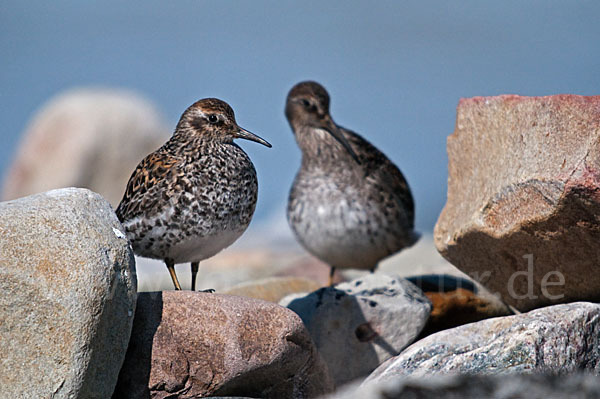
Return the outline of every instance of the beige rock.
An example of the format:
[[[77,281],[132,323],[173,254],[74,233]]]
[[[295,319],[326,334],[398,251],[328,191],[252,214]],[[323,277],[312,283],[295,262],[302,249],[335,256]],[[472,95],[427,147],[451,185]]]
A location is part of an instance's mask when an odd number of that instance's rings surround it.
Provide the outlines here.
[[[138,303],[131,341],[115,393],[114,398],[193,398],[203,396],[238,396],[277,398],[298,398],[313,397],[333,390],[331,380],[300,318],[292,312],[275,304],[249,298],[187,291],[166,291],[139,294]]]
[[[0,336],[0,398],[108,398],[113,392],[129,341],[135,308],[136,288],[134,257],[122,228],[108,202],[96,194],[84,189],[60,189],[0,204]]]
[[[26,130],[14,161],[5,177],[2,197],[7,200],[56,188],[73,186],[89,188],[105,197],[113,206],[117,205],[122,197],[128,180],[139,161],[166,141],[170,133],[164,126],[155,108],[145,100],[127,90],[89,89],[71,90],[52,99],[35,115]]]
[[[600,297],[600,273],[596,271],[600,254],[600,97],[560,95],[545,97],[506,96],[464,99],[459,102],[455,132],[447,139],[449,162],[448,200],[435,227],[434,236],[436,245],[441,254],[456,266],[494,292],[501,294],[504,301],[522,311],[549,304],[579,300],[594,300]]]
[[[272,277],[239,284],[223,292],[225,294],[254,298],[276,303],[286,296],[295,293],[315,291],[322,286],[318,283],[310,279],[291,277]]]
[[[238,285],[261,279],[270,277],[294,264],[301,255],[291,253],[275,251],[260,247],[251,249],[239,248],[234,243],[232,247],[228,248],[211,258],[205,260],[200,263],[197,285],[198,290],[213,289],[221,293]],[[139,290],[143,292],[149,292],[173,289],[173,284],[163,261],[139,257],[136,257],[139,273]],[[189,289],[191,282],[190,263],[175,265],[181,286],[185,289]],[[246,239],[244,234],[240,240]]]
[[[329,282],[330,266],[313,256],[302,252],[302,256],[297,256],[293,262],[288,267],[280,267],[276,274],[279,276],[285,276],[309,279],[318,283],[320,287],[328,286]],[[341,283],[345,280],[341,273],[337,272],[334,276],[334,284]]]

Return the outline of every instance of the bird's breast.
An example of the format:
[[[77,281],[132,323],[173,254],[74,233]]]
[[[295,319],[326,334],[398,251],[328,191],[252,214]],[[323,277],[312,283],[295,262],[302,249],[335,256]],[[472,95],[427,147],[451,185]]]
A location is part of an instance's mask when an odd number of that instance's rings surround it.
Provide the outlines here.
[[[293,227],[300,229],[307,229],[313,232],[317,230],[331,234],[338,235],[348,231],[355,230],[365,223],[374,222],[376,218],[369,214],[368,205],[359,186],[351,184],[344,184],[339,180],[323,174],[306,175],[298,174],[290,193],[288,208],[288,217]]]

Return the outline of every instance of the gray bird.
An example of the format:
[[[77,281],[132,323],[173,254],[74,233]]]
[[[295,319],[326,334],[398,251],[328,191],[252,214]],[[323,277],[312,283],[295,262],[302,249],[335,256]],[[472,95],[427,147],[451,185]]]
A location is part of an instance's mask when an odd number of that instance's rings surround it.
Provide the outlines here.
[[[330,286],[336,268],[364,269],[374,271],[379,261],[405,248],[412,246],[420,236],[414,230],[414,202],[409,186],[399,169],[381,152],[358,134],[337,125],[329,113],[329,96],[325,88],[315,82],[307,81],[295,85],[288,94],[285,113],[302,153],[302,161],[289,195],[287,213],[288,221],[296,237],[306,250],[330,266]]]
[[[195,290],[199,262],[214,255],[237,240],[248,226],[255,209],[258,187],[255,169],[247,154],[232,141],[237,138],[247,139],[271,147],[268,142],[237,125],[232,107],[219,99],[209,98],[194,103],[183,113],[172,137],[160,148],[141,161],[130,178],[123,198],[116,211],[136,254],[145,257],[164,260],[176,289],[181,289],[173,266],[178,263],[191,262],[192,280],[191,290]]]

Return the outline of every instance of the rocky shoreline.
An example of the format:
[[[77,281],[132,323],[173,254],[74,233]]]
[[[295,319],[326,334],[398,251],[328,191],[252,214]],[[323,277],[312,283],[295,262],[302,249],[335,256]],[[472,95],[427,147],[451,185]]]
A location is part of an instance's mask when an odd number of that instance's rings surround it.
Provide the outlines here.
[[[267,398],[471,398],[546,397],[591,398],[600,397],[600,306],[597,302],[600,225],[600,155],[600,97],[559,96],[537,97],[504,96],[463,100],[459,103],[456,131],[449,139],[449,198],[436,227],[433,240],[425,236],[415,248],[383,262],[375,274],[347,272],[336,286],[324,288],[328,268],[308,256],[290,252],[227,252],[201,265],[200,281],[218,292],[165,291],[170,284],[166,270],[164,283],[153,280],[148,263],[136,259],[109,202],[91,190],[75,188],[59,189],[0,203],[0,327],[0,397],[56,398],[193,398],[209,396]],[[422,250],[433,252],[433,244],[454,266],[440,258],[425,266]]]

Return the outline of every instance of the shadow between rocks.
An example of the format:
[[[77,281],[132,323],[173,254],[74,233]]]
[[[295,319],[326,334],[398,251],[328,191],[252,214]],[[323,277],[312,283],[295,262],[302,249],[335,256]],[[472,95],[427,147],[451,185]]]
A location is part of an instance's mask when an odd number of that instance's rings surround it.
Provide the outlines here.
[[[505,316],[512,314],[509,308],[499,299],[480,291],[475,283],[465,278],[444,274],[431,274],[427,275],[417,276],[406,278],[422,290],[432,303],[433,307],[429,320],[417,339],[417,341],[437,332],[494,317]]]
[[[162,292],[150,292],[138,293],[137,302],[130,342],[126,354],[112,399],[145,399],[150,398],[149,384],[151,365],[153,338],[162,320],[163,298]]]
[[[426,274],[428,275],[423,275],[408,277],[406,279],[417,286],[424,292],[447,292],[454,291],[460,288],[476,293],[477,293],[477,286],[471,281],[461,277],[444,274]]]

